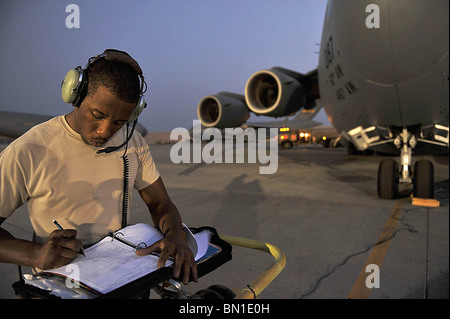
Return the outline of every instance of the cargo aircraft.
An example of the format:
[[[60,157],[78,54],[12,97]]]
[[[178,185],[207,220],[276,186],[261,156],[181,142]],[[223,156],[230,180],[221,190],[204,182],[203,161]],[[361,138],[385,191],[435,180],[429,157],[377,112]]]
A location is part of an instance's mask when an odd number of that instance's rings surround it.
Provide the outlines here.
[[[378,168],[377,188],[379,196],[386,199],[396,198],[400,183],[413,184],[414,197],[434,198],[434,169],[432,161],[421,159],[413,163],[413,155],[449,153],[449,0],[330,0],[327,4],[320,46],[318,68],[304,74],[279,67],[257,71],[246,82],[244,95],[226,92],[205,96],[199,103],[197,109],[198,116],[204,127],[237,127],[245,124],[251,113],[273,117],[284,117],[298,113],[293,122],[280,122],[270,125],[302,127],[315,125],[305,121],[305,117],[312,117],[323,107],[331,123],[350,145],[361,151],[369,149],[400,156],[399,160],[383,159]]]

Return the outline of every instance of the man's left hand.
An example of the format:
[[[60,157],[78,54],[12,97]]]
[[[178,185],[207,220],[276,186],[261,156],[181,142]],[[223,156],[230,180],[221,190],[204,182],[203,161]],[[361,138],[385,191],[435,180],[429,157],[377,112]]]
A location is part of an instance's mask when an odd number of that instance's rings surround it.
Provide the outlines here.
[[[192,272],[193,281],[198,282],[197,267],[192,253],[186,242],[186,236],[183,230],[180,231],[176,232],[169,231],[164,238],[156,242],[149,247],[137,250],[136,254],[140,256],[147,255],[153,252],[161,253],[158,262],[158,268],[164,267],[167,261],[170,257],[174,258],[174,267],[173,274],[176,279],[181,275],[181,269],[183,269],[183,282],[186,286],[189,281],[190,275]]]

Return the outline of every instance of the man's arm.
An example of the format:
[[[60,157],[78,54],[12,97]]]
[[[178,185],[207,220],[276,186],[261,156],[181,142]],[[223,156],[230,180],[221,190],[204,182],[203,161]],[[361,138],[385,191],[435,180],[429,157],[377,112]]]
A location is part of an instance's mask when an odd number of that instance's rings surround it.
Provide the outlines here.
[[[184,272],[183,281],[186,285],[189,281],[189,276],[191,272],[195,282],[197,282],[197,267],[192,253],[186,242],[186,236],[182,227],[182,223],[180,215],[176,207],[169,197],[161,178],[157,178],[159,179],[151,185],[139,191],[142,198],[148,207],[154,223],[161,231],[164,235],[163,239],[146,248],[137,251],[137,255],[145,255],[158,250],[162,251],[158,263],[158,267],[163,267],[170,255],[175,258],[173,275],[178,279],[182,268]]]
[[[45,244],[43,245],[29,241],[16,238],[3,228],[0,228],[0,262],[35,267],[42,269],[54,268],[68,264],[76,255],[80,250],[82,246],[80,241],[76,239],[76,230],[56,230],[51,233]],[[5,220],[5,218],[0,218],[0,226]]]

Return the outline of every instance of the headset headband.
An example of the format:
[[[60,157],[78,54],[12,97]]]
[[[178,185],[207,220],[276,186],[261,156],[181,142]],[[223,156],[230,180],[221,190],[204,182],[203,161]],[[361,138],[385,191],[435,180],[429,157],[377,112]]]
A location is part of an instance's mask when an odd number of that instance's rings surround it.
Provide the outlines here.
[[[91,64],[100,59],[103,58],[108,61],[115,61],[124,63],[130,65],[136,71],[138,75],[142,75],[143,74],[142,70],[137,62],[127,53],[123,51],[112,49],[107,49],[101,54],[96,55],[90,58],[89,58],[88,62],[84,68],[85,70],[89,68]]]
[[[88,59],[88,61],[84,69],[79,66],[68,72],[61,85],[62,89],[62,98],[67,103],[71,103],[75,106],[79,106],[86,95],[88,83],[87,72],[90,66],[98,60],[103,58],[108,61],[115,61],[124,63],[132,67],[138,75],[140,79],[140,92],[136,109],[131,119],[134,121],[146,106],[146,105],[143,95],[147,90],[147,85],[141,68],[137,62],[126,52],[114,49],[107,49],[102,53],[94,56]]]
[[[83,70],[86,70],[96,61],[102,58],[108,61],[115,61],[119,62],[124,63],[132,67],[137,73],[140,78],[140,96],[147,91],[147,87],[144,76],[143,77],[143,72],[137,61],[132,58],[127,52],[115,49],[107,49],[101,54],[96,55],[93,57],[89,58],[88,62]],[[145,84],[145,89],[143,88]]]

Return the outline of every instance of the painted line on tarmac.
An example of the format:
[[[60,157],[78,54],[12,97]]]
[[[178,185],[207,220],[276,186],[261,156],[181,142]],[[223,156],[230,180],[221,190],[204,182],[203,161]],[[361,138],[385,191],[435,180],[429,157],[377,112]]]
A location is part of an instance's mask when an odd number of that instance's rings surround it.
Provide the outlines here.
[[[370,254],[353,287],[347,297],[349,299],[367,299],[369,296],[373,288],[368,288],[366,282],[367,278],[370,274],[370,271],[366,273],[366,267],[372,264],[377,265],[380,270],[382,265],[390,244],[392,238],[393,238],[404,204],[411,199],[407,197],[396,200],[390,215],[378,239],[377,244],[375,244]]]

